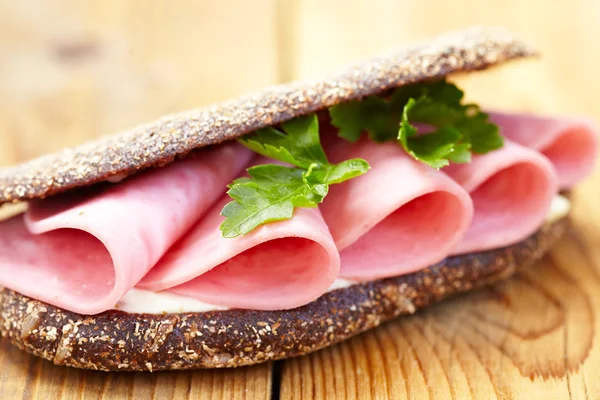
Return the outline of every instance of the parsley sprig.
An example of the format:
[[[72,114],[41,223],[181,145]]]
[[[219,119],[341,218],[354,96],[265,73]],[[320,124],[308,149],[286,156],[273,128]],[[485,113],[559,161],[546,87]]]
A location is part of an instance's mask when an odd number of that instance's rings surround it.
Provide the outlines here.
[[[366,132],[372,140],[379,142],[395,141],[412,157],[435,168],[441,168],[451,163],[469,163],[473,154],[483,154],[503,146],[503,140],[496,125],[489,122],[488,117],[476,104],[463,104],[464,93],[454,84],[442,81],[409,85],[399,88],[388,97],[372,96],[362,100],[343,103],[329,109],[331,124],[338,128],[340,137],[355,143]],[[334,165],[329,162],[320,143],[317,115],[313,114],[283,123],[281,129],[265,128],[238,139],[244,145],[257,153],[290,165],[268,164],[254,166],[248,169],[248,177],[236,179],[229,187],[228,195],[234,200],[224,207],[221,213],[226,218],[221,226],[222,236],[230,238],[245,234],[262,224],[291,218],[296,207],[317,207],[328,193],[329,185],[336,184],[363,174],[370,168],[364,159],[350,159]]]
[[[262,155],[295,166],[291,167],[274,164],[265,164],[252,167],[247,170],[249,177],[239,178],[232,183],[228,192],[233,201],[225,205],[221,213],[226,219],[221,226],[223,237],[232,238],[244,234],[265,223],[292,218],[295,207],[317,207],[328,193],[329,185],[336,184],[363,174],[369,170],[369,164],[363,159],[350,159],[337,164],[330,164],[320,143],[318,120],[315,114],[297,118],[282,124],[282,131],[272,128],[265,128],[239,139],[245,146]]]
[[[488,115],[482,112],[476,104],[463,104],[464,93],[455,85],[443,80],[438,82],[414,84],[399,88],[388,98],[372,96],[360,101],[347,102],[330,108],[331,123],[339,129],[339,136],[350,141],[357,141],[363,132],[367,132],[371,139],[380,142],[395,140],[414,158],[436,168],[447,166],[450,162],[461,163],[470,162],[472,153],[483,154],[503,146],[503,140],[497,126],[488,121]],[[419,132],[423,124],[433,129],[429,132]]]

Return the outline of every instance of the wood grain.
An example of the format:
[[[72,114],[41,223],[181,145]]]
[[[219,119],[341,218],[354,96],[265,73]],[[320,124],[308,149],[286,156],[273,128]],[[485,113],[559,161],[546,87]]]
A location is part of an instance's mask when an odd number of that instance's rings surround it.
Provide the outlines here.
[[[110,373],[80,370],[63,367],[57,367],[44,360],[29,355],[13,347],[6,339],[1,339],[0,344],[0,399],[104,399],[185,399],[228,400],[232,399],[259,400],[269,399],[271,394],[271,363],[255,367],[224,370],[213,370],[186,372],[148,373]]]
[[[9,164],[151,119],[164,113],[215,102],[277,81],[318,76],[350,61],[450,29],[476,24],[505,25],[538,47],[544,57],[534,62],[519,63],[481,74],[457,78],[470,99],[495,108],[541,112],[587,114],[600,121],[600,80],[595,78],[600,60],[596,39],[600,33],[600,2],[593,0],[432,1],[360,0],[262,0],[251,2],[228,0],[222,2],[150,0],[141,8],[136,0],[93,2],[54,0],[32,7],[20,2],[0,2],[0,164]],[[289,361],[238,370],[173,373],[110,374],[62,368],[30,356],[0,341],[0,399],[147,398],[265,399],[274,394],[282,399],[531,399],[600,399],[600,246],[600,216],[596,206],[600,193],[600,167],[592,176],[576,190],[572,229],[542,264],[507,282],[438,305],[409,318],[399,319],[332,348]]]
[[[277,54],[276,17],[276,0],[258,0],[251,3],[234,0],[212,1],[185,1],[151,0],[141,3],[135,0],[82,1],[74,0],[49,0],[33,6],[27,2],[0,2],[0,142],[0,165],[14,163],[157,118],[163,114],[197,107],[228,98],[274,83],[279,79]]]

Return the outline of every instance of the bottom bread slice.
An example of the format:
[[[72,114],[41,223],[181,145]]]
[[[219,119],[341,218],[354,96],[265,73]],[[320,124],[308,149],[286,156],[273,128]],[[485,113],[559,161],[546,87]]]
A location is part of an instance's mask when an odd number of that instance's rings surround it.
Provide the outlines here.
[[[568,221],[564,218],[544,225],[530,237],[514,245],[489,251],[451,257],[433,266],[412,274],[360,284],[328,292],[310,304],[291,310],[274,311],[234,310],[159,315],[126,313],[112,310],[91,317],[73,313],[24,296],[8,289],[0,289],[0,331],[21,349],[60,365],[99,370],[166,370],[233,367],[248,365],[306,354],[339,342],[398,316],[408,314],[451,295],[468,291],[510,276],[519,269],[528,267],[542,258],[566,229]]]

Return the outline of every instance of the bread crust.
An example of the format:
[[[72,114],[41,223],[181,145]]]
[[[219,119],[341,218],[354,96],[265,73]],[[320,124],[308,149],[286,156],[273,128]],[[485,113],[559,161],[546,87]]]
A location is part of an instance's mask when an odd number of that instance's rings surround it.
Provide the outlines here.
[[[273,125],[347,101],[364,97],[415,82],[441,78],[449,74],[479,70],[513,59],[534,55],[534,51],[502,28],[472,28],[443,35],[413,46],[351,66],[320,80],[289,83],[266,88],[262,91],[209,107],[169,116],[122,133],[48,155],[15,167],[0,169],[0,203],[22,201],[45,197],[78,187],[85,186],[112,178],[122,178],[149,167],[165,165],[195,149],[230,140],[263,127]]]
[[[451,257],[427,269],[408,275],[374,281],[328,292],[312,303],[292,310],[276,311],[236,310],[157,315],[143,314],[130,314],[119,311],[109,311],[93,316],[83,316],[26,297],[8,289],[0,289],[0,332],[20,348],[57,364],[81,368],[113,371],[118,370],[141,371],[236,367],[306,354],[339,342],[398,316],[408,314],[452,295],[465,292],[511,276],[517,270],[531,266],[545,255],[557,239],[565,232],[568,221],[564,218],[544,225],[530,237],[516,244],[495,250]]]

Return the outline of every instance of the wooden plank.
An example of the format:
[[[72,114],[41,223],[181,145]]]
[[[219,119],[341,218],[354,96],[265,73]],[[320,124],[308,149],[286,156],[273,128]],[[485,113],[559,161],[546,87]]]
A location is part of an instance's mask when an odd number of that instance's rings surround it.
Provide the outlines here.
[[[53,366],[50,362],[31,356],[12,346],[7,339],[0,339],[0,399],[54,399],[58,400],[77,399],[193,399],[229,399],[263,400],[271,398],[271,363],[250,368],[185,372],[127,373],[108,373]]]
[[[600,367],[599,325],[600,305],[600,216],[595,210],[600,193],[600,167],[593,176],[576,189],[573,228],[545,262],[510,281],[436,306],[409,318],[402,318],[327,350],[282,363],[281,399],[380,399],[387,398],[430,399],[467,399],[600,398],[600,384],[595,378]],[[541,112],[588,114],[600,121],[599,81],[593,78],[600,60],[600,53],[590,51],[591,40],[598,35],[597,21],[600,16],[600,3],[586,0],[546,2],[539,0],[530,1],[476,2],[467,0],[416,2],[340,0],[334,1],[300,0],[293,44],[297,50],[294,76],[298,78],[314,77],[366,56],[440,32],[473,24],[490,24],[507,26],[538,47],[544,57],[535,61],[518,63],[480,74],[456,78],[470,99],[494,108]]]
[[[164,114],[201,106],[263,87],[278,80],[276,0],[258,0],[254,2],[193,0],[182,1],[152,0],[141,2],[134,0],[117,0],[82,2],[75,0],[50,0],[32,6],[27,2],[1,2],[0,7],[0,144],[0,165],[12,164],[38,155],[151,120]]]

